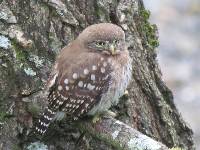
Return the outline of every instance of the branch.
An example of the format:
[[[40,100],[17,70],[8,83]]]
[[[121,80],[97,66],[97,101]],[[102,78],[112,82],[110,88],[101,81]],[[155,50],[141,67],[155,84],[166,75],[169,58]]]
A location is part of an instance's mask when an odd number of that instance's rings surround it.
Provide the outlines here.
[[[109,144],[110,144],[118,149],[135,150],[168,150],[168,148],[164,145],[162,143],[158,142],[134,129],[122,122],[113,118],[104,117],[95,124],[87,121],[83,121],[78,125],[81,130],[89,133],[93,136],[102,140],[103,140]]]

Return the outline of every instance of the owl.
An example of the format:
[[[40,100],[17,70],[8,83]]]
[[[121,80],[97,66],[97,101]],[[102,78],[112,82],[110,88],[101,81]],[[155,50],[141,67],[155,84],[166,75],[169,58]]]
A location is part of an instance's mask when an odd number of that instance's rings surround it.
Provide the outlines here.
[[[67,117],[76,120],[85,116],[92,116],[107,111],[112,105],[116,105],[118,103],[119,99],[124,93],[131,78],[131,72],[132,68],[131,63],[131,59],[125,43],[125,33],[119,26],[109,23],[102,23],[98,24],[95,24],[88,27],[73,41],[67,46],[63,48],[57,58],[49,79],[48,79],[46,88],[48,92],[48,104],[37,124],[36,131],[41,134],[45,133],[50,123],[58,112],[64,112]]]

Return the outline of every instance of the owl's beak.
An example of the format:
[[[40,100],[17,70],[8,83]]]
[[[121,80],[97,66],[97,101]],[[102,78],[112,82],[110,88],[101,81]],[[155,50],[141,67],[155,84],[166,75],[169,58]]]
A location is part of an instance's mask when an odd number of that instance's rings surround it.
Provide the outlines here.
[[[115,48],[115,47],[112,43],[109,47],[109,51],[110,51],[112,55],[114,55],[116,51]]]

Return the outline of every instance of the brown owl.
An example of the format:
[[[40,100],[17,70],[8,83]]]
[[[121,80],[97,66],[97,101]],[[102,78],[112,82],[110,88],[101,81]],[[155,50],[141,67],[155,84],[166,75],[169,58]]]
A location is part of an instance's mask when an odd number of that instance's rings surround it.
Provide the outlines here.
[[[109,23],[101,23],[99,24],[95,24],[88,27],[73,41],[66,47],[63,48],[57,58],[51,75],[47,83],[48,95],[48,106],[39,120],[38,124],[36,127],[36,131],[42,134],[46,131],[50,123],[55,116],[57,112],[64,112],[66,116],[76,120],[86,115],[93,115],[104,112],[109,109],[112,105],[116,105],[118,103],[119,99],[124,93],[131,78],[131,59],[125,43],[125,35],[123,30],[119,26]]]

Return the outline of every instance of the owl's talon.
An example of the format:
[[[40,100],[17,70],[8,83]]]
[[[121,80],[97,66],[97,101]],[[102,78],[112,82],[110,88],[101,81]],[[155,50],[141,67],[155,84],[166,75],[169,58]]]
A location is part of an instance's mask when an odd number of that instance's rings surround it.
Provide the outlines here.
[[[110,118],[110,117],[114,118],[118,115],[116,113],[110,110],[107,110],[105,113],[104,117]]]
[[[99,121],[101,120],[101,118],[99,114],[98,114],[94,116],[92,120],[92,123],[95,124]]]

